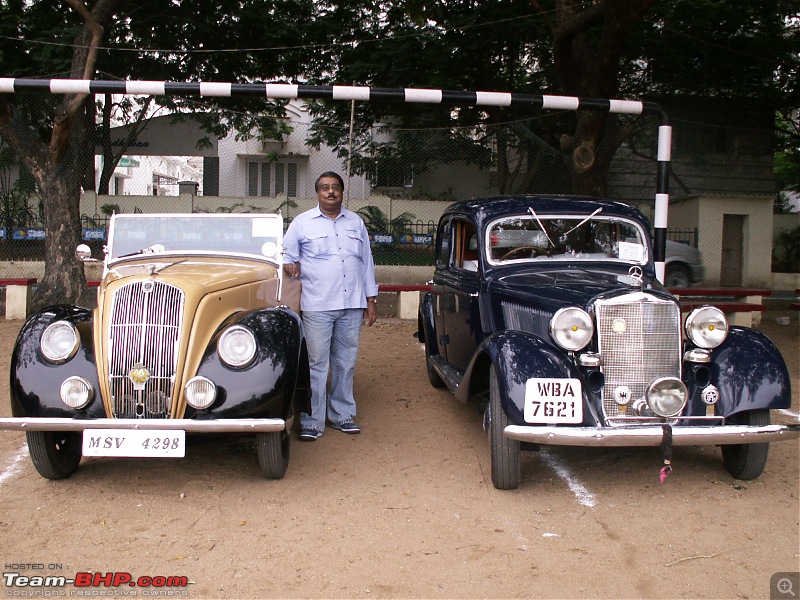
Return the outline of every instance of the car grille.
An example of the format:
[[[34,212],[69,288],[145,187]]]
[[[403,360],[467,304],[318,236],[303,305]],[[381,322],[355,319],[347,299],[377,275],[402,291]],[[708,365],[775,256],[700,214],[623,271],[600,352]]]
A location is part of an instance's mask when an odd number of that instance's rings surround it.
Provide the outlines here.
[[[636,293],[609,300],[595,302],[597,321],[599,350],[601,355],[605,384],[602,392],[605,417],[615,417],[619,414],[618,406],[614,400],[614,390],[621,386],[628,386],[631,400],[644,397],[647,387],[653,380],[663,377],[680,377],[681,359],[680,311],[676,301],[662,300],[646,294]]]
[[[112,299],[109,334],[109,381],[116,418],[167,418],[170,412],[172,390],[177,363],[181,318],[183,313],[184,293],[178,288],[158,281],[146,280],[126,285],[117,290]]]

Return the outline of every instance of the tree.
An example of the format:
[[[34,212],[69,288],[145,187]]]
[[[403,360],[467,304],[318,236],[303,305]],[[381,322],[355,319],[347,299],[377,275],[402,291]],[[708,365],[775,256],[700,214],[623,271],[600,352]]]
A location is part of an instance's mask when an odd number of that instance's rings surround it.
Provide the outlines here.
[[[620,94],[620,72],[626,39],[631,29],[641,21],[656,0],[606,0],[588,3],[578,0],[556,0],[546,8],[539,0],[531,0],[551,30],[553,63],[560,91],[565,95],[592,98],[618,98]],[[574,134],[561,136],[561,149],[572,158],[573,189],[576,193],[604,197],[608,172],[614,153],[629,134],[629,129],[619,126],[616,116],[598,111],[582,111],[576,115]]]
[[[41,193],[47,234],[45,248],[45,276],[37,298],[40,305],[55,303],[64,299],[76,301],[85,287],[85,277],[82,266],[72,251],[80,242],[79,193],[84,170],[82,166],[92,154],[93,104],[87,94],[64,94],[55,103],[49,137],[45,142],[27,123],[24,112],[5,95],[0,95],[0,134],[33,177]],[[120,0],[97,0],[91,10],[80,0],[67,0],[75,12],[70,17],[80,14],[83,24],[78,26],[74,18],[65,19],[70,30],[76,31],[68,75],[76,79],[90,79],[93,75],[99,47],[104,38],[104,31],[111,22]],[[23,19],[24,12],[19,5],[9,5],[9,12],[18,10],[17,18]]]
[[[606,98],[637,98],[675,107],[697,99],[711,119],[733,111],[768,129],[776,110],[785,116],[798,106],[799,56],[796,8],[789,0],[744,3],[732,0],[531,0],[440,1],[410,0],[388,3],[339,2],[332,15],[357,16],[329,29],[338,44],[315,71],[311,63],[308,76],[316,83],[344,82],[383,87],[422,87],[493,90]],[[451,139],[474,145],[474,155],[483,157],[490,151],[502,192],[531,191],[542,182],[536,166],[547,160],[567,173],[573,192],[604,195],[610,161],[620,144],[633,135],[643,138],[640,119],[587,111],[533,118],[531,109],[367,104],[356,104],[353,163],[369,174],[370,159],[378,150],[400,156],[402,145],[371,141],[369,127],[379,121],[401,128],[451,128]],[[348,155],[350,106],[329,103],[314,107],[317,116],[313,142],[332,144]],[[412,155],[402,155],[402,160],[413,161],[426,152],[418,147]],[[439,161],[447,160],[448,152],[430,152]],[[513,123],[513,127],[493,128],[499,123]]]
[[[0,62],[4,76],[55,76],[92,80],[100,72],[106,78],[248,81],[297,73],[314,46],[315,37],[305,38],[300,26],[310,21],[314,0],[206,0],[190,3],[149,0],[124,4],[116,0],[66,0],[71,11],[55,0],[0,3]],[[87,94],[37,95],[34,101],[24,94],[0,94],[0,135],[31,174],[42,197],[46,234],[44,278],[35,298],[38,305],[77,300],[85,288],[84,270],[73,251],[80,241],[79,203],[81,187],[94,188],[93,165],[95,142],[104,147],[106,169],[100,177],[104,186],[122,152],[111,148],[106,135],[112,125],[111,110],[115,107],[125,112],[116,119],[132,124],[133,132],[148,117],[153,105],[161,105],[176,113],[202,114],[209,134],[224,135],[233,128],[247,135],[271,137],[285,126],[274,118],[280,112],[280,103],[270,103],[261,98],[198,100],[178,97],[161,97],[137,102],[108,100],[97,104]],[[241,53],[223,52],[232,40],[253,50]],[[104,111],[97,127],[96,110]],[[285,50],[288,45],[298,45],[298,51]],[[208,119],[211,109],[218,111]]]

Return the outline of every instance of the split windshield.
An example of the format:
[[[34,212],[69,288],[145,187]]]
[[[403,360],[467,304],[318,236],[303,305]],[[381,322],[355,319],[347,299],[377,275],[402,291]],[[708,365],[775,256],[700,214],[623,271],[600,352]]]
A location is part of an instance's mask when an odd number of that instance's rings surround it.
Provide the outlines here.
[[[538,215],[532,209],[529,215],[499,219],[490,225],[487,238],[489,263],[494,264],[528,261],[554,261],[563,260],[610,261],[641,265],[647,263],[648,253],[644,230],[634,222],[618,218],[604,217],[599,209],[595,213],[575,216]]]

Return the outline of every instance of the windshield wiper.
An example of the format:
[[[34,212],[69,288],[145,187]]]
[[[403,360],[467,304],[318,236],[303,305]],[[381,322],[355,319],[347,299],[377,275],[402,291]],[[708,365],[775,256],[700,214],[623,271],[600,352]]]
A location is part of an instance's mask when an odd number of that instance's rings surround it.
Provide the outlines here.
[[[541,221],[533,208],[529,207],[528,209],[540,227],[541,231],[545,234],[551,247],[555,247],[555,245],[550,238]]]
[[[164,245],[156,243],[135,252],[130,253],[118,256],[118,259],[147,254],[156,254],[164,252],[166,249]]]
[[[602,207],[600,207],[584,219],[578,224],[574,227],[565,233],[560,236],[560,241],[565,241],[568,235],[574,231],[579,228],[596,215],[602,211]]]

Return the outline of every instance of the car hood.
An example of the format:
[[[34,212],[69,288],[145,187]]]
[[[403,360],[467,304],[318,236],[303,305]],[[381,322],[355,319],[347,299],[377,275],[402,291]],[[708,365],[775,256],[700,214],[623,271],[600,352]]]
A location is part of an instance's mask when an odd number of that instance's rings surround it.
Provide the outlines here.
[[[105,281],[106,285],[122,279],[146,276],[161,280],[186,290],[193,288],[199,293],[204,294],[211,293],[241,285],[272,279],[276,276],[276,268],[273,264],[244,260],[232,260],[228,258],[223,260],[190,258],[185,260],[162,261],[150,260],[115,266],[109,270]]]
[[[517,272],[492,278],[488,284],[490,291],[511,296],[519,296],[529,299],[533,297],[540,299],[545,304],[581,305],[585,306],[597,296],[635,291],[645,289],[657,289],[661,288],[657,281],[653,281],[654,285],[647,282],[647,278],[642,282],[625,274],[594,270],[580,269],[531,272]]]

